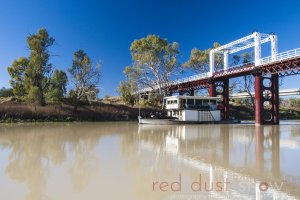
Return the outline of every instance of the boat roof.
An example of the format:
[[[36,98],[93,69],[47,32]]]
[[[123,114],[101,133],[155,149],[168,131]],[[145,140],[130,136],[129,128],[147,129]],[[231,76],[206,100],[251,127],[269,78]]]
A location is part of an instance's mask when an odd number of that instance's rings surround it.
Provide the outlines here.
[[[221,97],[217,97],[201,96],[188,96],[178,95],[176,96],[168,96],[163,98],[166,99],[175,99],[173,98],[182,99],[204,99],[213,100],[217,100],[221,99]]]

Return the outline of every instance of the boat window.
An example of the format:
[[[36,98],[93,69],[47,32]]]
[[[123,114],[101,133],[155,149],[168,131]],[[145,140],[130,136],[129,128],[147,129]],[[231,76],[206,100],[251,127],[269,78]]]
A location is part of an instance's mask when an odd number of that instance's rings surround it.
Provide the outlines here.
[[[208,105],[209,101],[210,100],[205,100],[207,99],[203,100],[203,105]]]
[[[210,100],[210,105],[216,105],[216,100]]]
[[[183,99],[183,104],[186,104],[186,99]]]
[[[177,100],[174,100],[174,104],[177,104]]]
[[[187,102],[187,104],[192,105],[194,104],[194,99],[188,99]]]
[[[202,105],[202,100],[200,99],[196,99],[196,105]]]

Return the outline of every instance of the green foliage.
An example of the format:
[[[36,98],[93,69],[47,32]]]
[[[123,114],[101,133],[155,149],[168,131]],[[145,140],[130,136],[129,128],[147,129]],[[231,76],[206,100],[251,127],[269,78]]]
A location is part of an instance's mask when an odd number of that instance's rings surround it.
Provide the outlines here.
[[[93,66],[91,61],[88,55],[82,50],[79,50],[74,53],[73,62],[72,66],[68,70],[70,74],[75,87],[75,88],[70,94],[74,100],[75,110],[77,109],[78,101],[85,99],[86,99],[90,102],[92,101],[91,100],[96,98],[98,93],[99,93],[98,86],[100,84],[101,74],[101,66],[99,63],[94,66]]]
[[[163,96],[167,93],[166,89],[168,84],[169,84],[170,76],[175,73],[175,69],[179,66],[178,64],[177,57],[179,53],[179,44],[175,42],[170,43],[165,39],[160,38],[159,36],[153,35],[149,35],[145,38],[142,38],[138,40],[133,41],[130,48],[131,55],[134,62],[133,67],[126,67],[124,71],[126,76],[137,84],[142,87],[149,87],[158,86],[158,91],[159,95]]]
[[[296,98],[292,98],[288,99],[289,106],[292,107],[296,108],[300,108],[300,99]]]
[[[254,80],[253,75],[246,75],[241,78],[241,82],[240,87],[238,90],[239,93],[243,93],[244,92],[248,93],[249,97],[249,98],[242,99],[236,100],[237,103],[245,105],[253,110],[255,109],[255,100],[253,95],[252,94],[253,90],[254,92]],[[236,65],[240,64],[241,61],[244,64],[251,62],[253,58],[253,54],[251,54],[247,52],[246,52],[241,55],[234,55],[232,59],[233,60],[233,64]]]
[[[244,53],[242,54],[243,60],[244,65],[246,63],[247,63],[251,62],[252,58],[251,54],[247,53]]]
[[[11,77],[10,84],[13,90],[14,95],[18,97],[21,97],[26,95],[27,93],[27,91],[25,91],[25,86],[24,82],[25,76],[25,72],[27,68],[29,61],[27,58],[22,57],[17,60],[14,60],[11,66],[7,68],[8,72]]]
[[[245,64],[251,62],[253,58],[253,53],[250,53],[246,52],[244,53],[240,56],[241,55],[235,55],[232,57],[233,63],[233,65],[237,65],[240,64],[241,59],[242,59],[242,63]]]
[[[63,98],[66,93],[66,85],[68,81],[67,76],[65,72],[61,70],[55,70],[52,77],[50,81],[49,88],[46,94],[46,99],[47,103],[57,103],[61,102]]]
[[[12,88],[8,88],[2,87],[0,90],[0,97],[10,97],[14,96],[13,89]]]
[[[158,96],[154,93],[150,93],[147,100],[145,102],[146,105],[156,107],[159,105],[160,101],[159,96]]]
[[[29,90],[27,98],[28,102],[37,104],[41,101],[40,99],[42,95],[39,93],[41,93],[40,89],[36,86],[30,87],[30,90]]]
[[[25,90],[30,91],[33,86],[35,91],[37,87],[39,91],[37,94],[38,95],[37,99],[40,106],[45,104],[45,92],[49,84],[50,79],[49,77],[51,73],[52,69],[52,64],[48,63],[50,55],[48,48],[54,44],[54,38],[50,37],[46,29],[40,29],[36,35],[31,35],[27,37],[27,41],[30,51],[29,61],[28,66],[25,73],[26,73],[25,84]]]
[[[137,95],[132,92],[136,89],[135,88],[134,84],[133,84],[129,82],[120,82],[120,84],[118,90],[122,97],[122,99],[125,103],[125,104],[133,106],[136,100],[137,101],[138,99],[138,95]]]
[[[187,69],[191,69],[195,72],[197,73],[201,73],[209,71],[209,54],[210,50],[216,48],[220,46],[220,44],[216,42],[213,44],[213,48],[207,49],[202,51],[196,48],[192,49],[189,60],[185,63],[182,65]],[[215,67],[216,69],[220,69],[223,65],[223,59],[221,55],[217,54],[215,54]]]
[[[50,75],[52,71],[52,65],[48,63],[50,55],[48,48],[54,44],[54,38],[50,37],[46,29],[40,29],[37,34],[34,34],[27,37],[27,42],[30,52],[29,59],[21,57],[21,58],[13,61],[12,66],[8,67],[8,71],[12,79],[11,79],[10,83],[13,89],[15,95],[19,97],[24,96],[31,102],[36,102],[40,105],[45,105],[45,94],[48,89],[49,84],[50,80]]]

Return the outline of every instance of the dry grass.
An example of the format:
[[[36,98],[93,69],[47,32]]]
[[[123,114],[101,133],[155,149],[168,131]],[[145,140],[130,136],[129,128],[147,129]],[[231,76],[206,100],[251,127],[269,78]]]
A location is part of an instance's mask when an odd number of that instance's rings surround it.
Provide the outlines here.
[[[65,104],[59,105],[52,105],[42,106],[32,105],[27,103],[7,102],[0,104],[0,121],[8,122],[11,121],[105,121],[128,120],[136,120],[138,115],[138,108],[133,108],[123,105],[108,104],[102,103],[98,103],[94,105],[87,105],[79,106],[76,112],[74,112],[74,106]],[[143,108],[142,112],[152,112],[156,109],[150,108]]]

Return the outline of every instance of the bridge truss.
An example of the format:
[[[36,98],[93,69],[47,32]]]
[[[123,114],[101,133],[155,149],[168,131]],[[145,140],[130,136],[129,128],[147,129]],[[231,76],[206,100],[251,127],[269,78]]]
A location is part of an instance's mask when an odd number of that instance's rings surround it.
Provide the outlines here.
[[[190,95],[194,95],[194,90],[208,88],[210,96],[214,96],[218,95],[223,97],[222,104],[222,119],[227,120],[229,116],[229,79],[232,78],[248,75],[253,75],[255,78],[255,118],[257,124],[279,124],[279,92],[278,81],[279,77],[300,74],[300,48],[280,53],[278,51],[277,36],[274,34],[266,34],[255,32],[252,34],[214,49],[210,50],[210,71],[181,79],[172,81],[169,85],[169,92],[177,92],[180,94],[188,93]],[[254,47],[254,61],[246,64],[231,66],[228,63],[229,54],[235,53],[253,47]],[[265,43],[270,41],[271,45],[271,55],[267,57],[261,58],[261,44]],[[224,62],[223,69],[215,69],[214,60],[216,54],[223,54]],[[156,86],[142,89],[138,93],[147,93],[152,91]],[[268,80],[269,85],[264,85],[264,80]],[[269,93],[267,97],[263,94]]]

